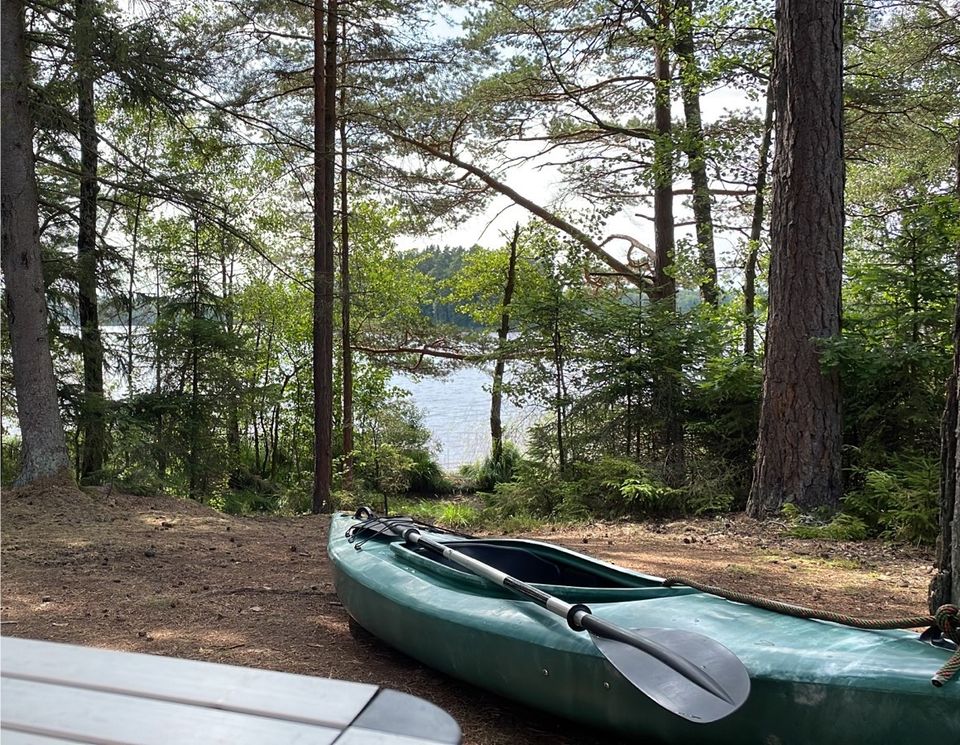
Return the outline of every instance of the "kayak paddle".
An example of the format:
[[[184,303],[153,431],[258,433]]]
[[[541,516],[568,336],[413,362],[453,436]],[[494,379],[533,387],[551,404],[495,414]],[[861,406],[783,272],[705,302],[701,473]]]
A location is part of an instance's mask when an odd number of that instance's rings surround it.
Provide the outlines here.
[[[750,678],[745,666],[730,650],[716,641],[698,633],[669,629],[626,629],[596,616],[584,604],[570,604],[451,547],[425,536],[408,521],[399,520],[392,524],[389,518],[377,521],[412,546],[420,546],[496,584],[535,602],[547,610],[564,618],[574,631],[587,631],[600,652],[630,683],[664,708],[692,722],[709,723],[733,713],[744,703],[750,693]]]

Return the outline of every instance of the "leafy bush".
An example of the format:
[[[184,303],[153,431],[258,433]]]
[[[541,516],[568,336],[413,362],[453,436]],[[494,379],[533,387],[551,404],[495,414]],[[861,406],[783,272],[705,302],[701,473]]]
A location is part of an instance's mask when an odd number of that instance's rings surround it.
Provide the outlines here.
[[[0,483],[5,487],[13,483],[19,473],[20,466],[21,438],[15,437],[5,436],[0,444]]]
[[[822,539],[844,541],[854,541],[863,540],[868,537],[868,529],[864,522],[858,517],[845,513],[841,513],[828,523],[819,525],[813,524],[798,524],[791,529],[791,533],[799,538]]]
[[[862,480],[862,486],[849,492],[844,499],[844,511],[859,518],[866,526],[870,534],[890,539],[921,543],[933,543],[937,537],[939,512],[938,489],[938,463],[931,458],[923,456],[901,456],[886,470],[864,470],[854,474]]]
[[[523,461],[514,481],[497,484],[488,502],[492,511],[504,517],[523,515],[562,521],[580,521],[595,517],[610,518],[629,516],[636,517],[675,511],[682,508],[682,492],[669,487],[635,462],[627,459],[605,457],[594,463],[575,463],[562,478],[543,464]]]
[[[683,503],[684,511],[699,515],[710,513],[728,512],[736,507],[745,505],[747,490],[749,483],[749,467],[746,474],[732,462],[704,454],[696,459],[688,459],[687,479],[683,489]]]
[[[404,470],[407,481],[407,491],[414,493],[438,495],[451,493],[452,489],[452,484],[430,452],[424,449],[406,451],[407,464]]]
[[[479,463],[466,465],[461,469],[461,473],[469,479],[471,487],[478,491],[488,492],[494,489],[497,484],[511,481],[518,469],[522,456],[518,448],[512,442],[504,442],[500,461],[494,461],[492,453]]]
[[[270,494],[249,490],[226,490],[217,496],[210,498],[208,505],[224,513],[238,515],[256,513],[273,513],[278,511],[280,501],[278,494]]]
[[[752,358],[745,356],[716,357],[707,360],[701,381],[696,387],[689,403],[690,411],[687,429],[690,444],[696,449],[696,457],[688,459],[692,472],[689,497],[693,511],[698,513],[744,506],[752,475],[752,461],[756,444],[762,376],[761,368]],[[712,489],[720,489],[716,498],[710,493]]]
[[[860,484],[849,491],[843,500],[843,511],[828,521],[801,513],[794,504],[784,505],[783,514],[792,524],[791,532],[799,537],[841,540],[861,540],[872,537],[917,543],[933,543],[937,538],[939,509],[938,496],[938,470],[936,461],[924,456],[903,456],[893,461],[887,470],[855,469],[851,480]]]
[[[487,507],[495,518],[508,518],[524,515],[528,515],[542,518],[552,515],[557,507],[563,499],[562,483],[551,469],[540,463],[529,461],[522,461],[513,481],[499,483],[495,485],[493,494],[487,497]]]

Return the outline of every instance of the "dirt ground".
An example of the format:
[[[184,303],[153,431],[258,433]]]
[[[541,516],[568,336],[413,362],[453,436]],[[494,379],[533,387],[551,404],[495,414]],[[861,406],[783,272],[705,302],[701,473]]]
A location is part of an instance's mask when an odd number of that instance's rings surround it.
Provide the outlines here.
[[[418,695],[446,708],[461,725],[467,745],[563,744],[596,745],[614,743],[605,733],[587,730],[515,704],[432,671],[352,626],[334,591],[326,551],[327,517],[237,517],[220,514],[197,503],[164,496],[146,497],[118,493],[106,488],[84,493],[64,484],[48,483],[2,494],[2,634],[219,662],[374,683]],[[537,537],[659,576],[675,575],[865,617],[923,613],[932,560],[929,551],[870,542],[844,543],[792,539],[776,523],[758,524],[742,516],[639,524],[619,523],[547,529]]]

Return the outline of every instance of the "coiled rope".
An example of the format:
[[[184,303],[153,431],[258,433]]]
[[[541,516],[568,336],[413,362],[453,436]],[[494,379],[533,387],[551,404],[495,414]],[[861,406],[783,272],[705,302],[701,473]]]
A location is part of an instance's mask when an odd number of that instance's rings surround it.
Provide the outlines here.
[[[913,616],[887,619],[865,619],[834,612],[818,610],[704,584],[681,577],[670,577],[663,581],[664,586],[683,585],[730,600],[799,618],[822,620],[852,627],[875,630],[915,628],[931,626],[937,627],[943,636],[956,644],[957,648],[951,657],[931,678],[932,685],[939,687],[951,679],[960,669],[960,608],[951,604],[942,605],[934,615]]]

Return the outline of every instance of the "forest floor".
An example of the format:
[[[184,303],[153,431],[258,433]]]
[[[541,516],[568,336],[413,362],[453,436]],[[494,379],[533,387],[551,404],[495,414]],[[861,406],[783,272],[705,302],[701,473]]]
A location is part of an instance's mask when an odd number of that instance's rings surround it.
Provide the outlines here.
[[[48,483],[4,492],[2,500],[2,634],[257,667],[373,683],[415,694],[441,705],[460,722],[466,745],[547,744],[610,745],[610,736],[571,725],[444,676],[391,649],[350,623],[335,593],[326,548],[328,517],[242,517],[220,514],[200,504],[164,496],[136,496],[100,489],[83,493],[68,485]],[[713,584],[862,616],[925,614],[926,590],[933,569],[930,551],[875,542],[843,543],[792,538],[775,522],[759,524],[739,515],[645,523],[604,523],[546,528],[534,536],[659,576],[682,575]]]

